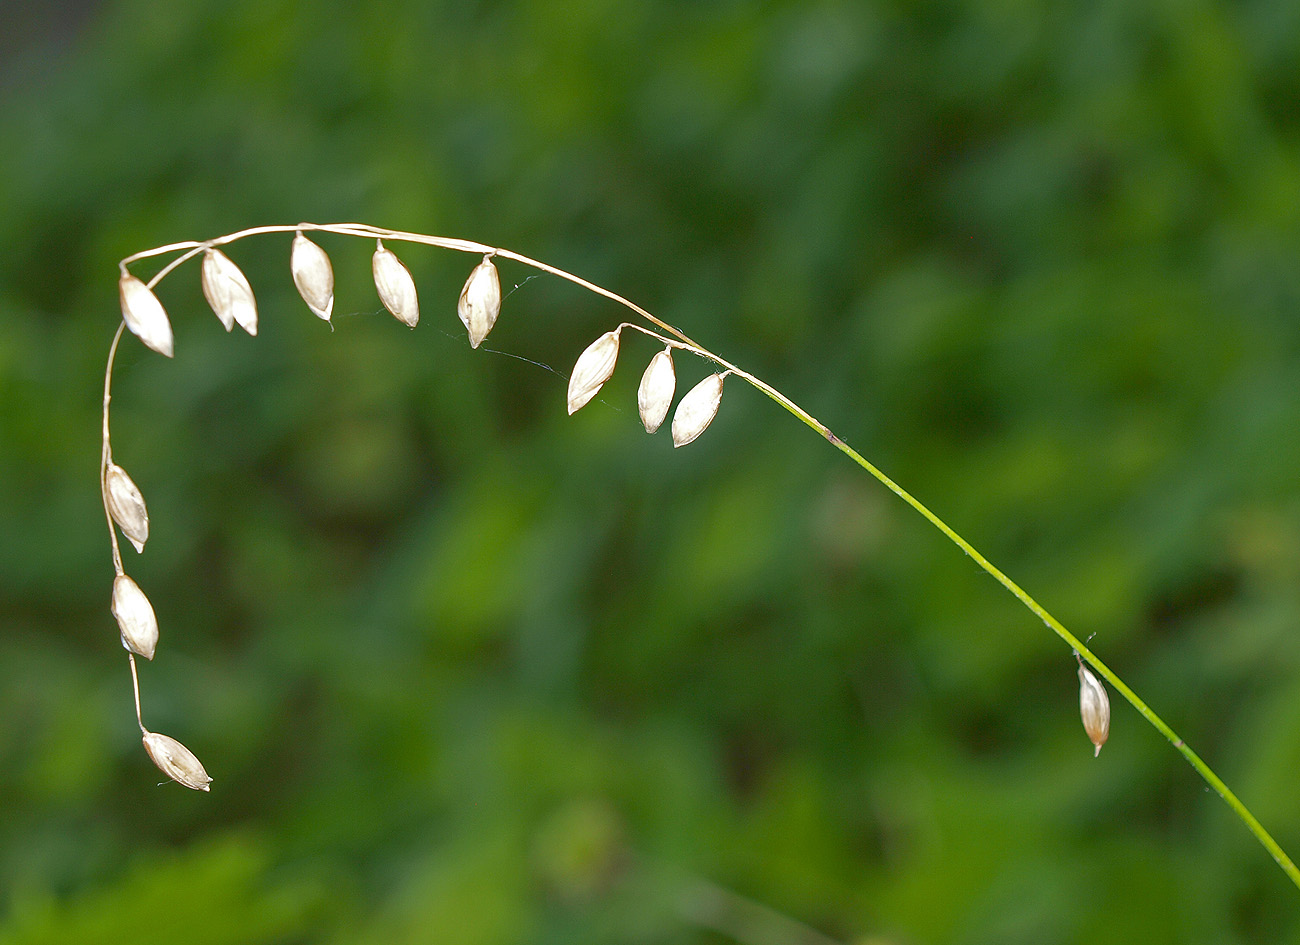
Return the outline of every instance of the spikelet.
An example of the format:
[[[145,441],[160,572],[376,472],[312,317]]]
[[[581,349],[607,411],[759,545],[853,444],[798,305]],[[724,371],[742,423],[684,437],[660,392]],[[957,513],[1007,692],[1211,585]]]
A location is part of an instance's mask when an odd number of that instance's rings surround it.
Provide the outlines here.
[[[1080,708],[1082,721],[1086,732],[1095,747],[1095,757],[1099,755],[1101,749],[1108,739],[1110,720],[1110,707],[1108,695],[1104,686],[1091,671],[1080,662],[1078,670],[1080,682]]]
[[[120,277],[119,290],[122,313],[128,329],[140,339],[147,347],[169,358],[174,354],[173,332],[165,310],[158,299],[145,283],[132,275],[125,273]]]
[[[383,246],[382,241],[377,239],[377,248],[372,259],[372,270],[377,291],[382,303],[389,312],[409,327],[415,327],[419,321],[418,298],[414,282],[408,271],[395,254]]]
[[[569,380],[567,398],[568,413],[571,415],[590,401],[612,374],[616,363],[619,347],[619,330],[614,330],[601,335],[584,350],[577,360]]]
[[[112,517],[139,554],[142,550],[148,538],[149,522],[147,509],[141,492],[121,466],[110,463],[105,474],[105,502]]]
[[[161,771],[173,780],[188,788],[207,792],[212,779],[194,754],[176,739],[158,733],[146,732],[143,736],[143,744],[150,757]]]
[[[123,647],[132,652],[152,661],[158,638],[158,625],[154,611],[149,601],[134,580],[124,574],[119,574],[115,579],[113,586],[111,610],[119,626]]]
[[[723,389],[723,375],[715,373],[702,380],[681,399],[675,413],[672,428],[674,447],[680,447],[693,441],[705,430],[715,417],[718,410]]]
[[[477,348],[491,330],[500,312],[501,296],[499,277],[490,255],[485,255],[469,276],[461,292],[458,303],[458,316],[468,331],[471,348]]]
[[[295,285],[306,304],[321,319],[329,321],[332,315],[334,279],[329,257],[321,248],[298,232],[292,244],[291,259],[291,271]]]
[[[653,434],[662,424],[670,407],[675,390],[675,372],[671,356],[671,347],[667,347],[652,358],[644,373],[638,389],[638,404],[641,419],[647,432]]]
[[[214,312],[228,332],[237,322],[250,336],[256,336],[258,327],[258,314],[255,299],[250,284],[240,269],[224,253],[214,248],[208,248],[205,252],[202,267],[201,280],[203,292]]]

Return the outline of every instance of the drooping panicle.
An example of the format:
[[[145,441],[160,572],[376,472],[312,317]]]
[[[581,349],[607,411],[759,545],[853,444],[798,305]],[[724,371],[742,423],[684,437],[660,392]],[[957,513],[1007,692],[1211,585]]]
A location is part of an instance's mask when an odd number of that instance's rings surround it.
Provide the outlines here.
[[[299,231],[293,241],[291,255],[291,271],[295,285],[304,301],[317,317],[327,321],[331,318],[333,303],[334,276],[328,254]]]
[[[461,292],[458,303],[458,316],[468,331],[471,348],[477,348],[491,330],[500,312],[501,294],[499,276],[490,255],[485,255],[469,276]]]
[[[258,314],[255,298],[250,284],[238,266],[218,249],[209,248],[205,251],[202,267],[202,290],[214,312],[228,332],[237,322],[250,336],[256,336],[258,327]]]
[[[643,375],[638,390],[638,403],[640,416],[647,432],[653,434],[662,424],[668,413],[675,391],[675,372],[671,355],[671,347],[667,347],[652,358]]]
[[[161,771],[173,780],[188,788],[207,792],[212,779],[194,754],[176,739],[155,732],[145,732],[143,736],[143,744],[150,757]]]
[[[396,255],[384,247],[381,240],[377,240],[377,247],[372,259],[372,270],[377,291],[382,303],[389,312],[409,327],[415,327],[419,321],[418,298],[414,282],[409,272]]]
[[[1080,681],[1080,708],[1082,721],[1086,732],[1095,747],[1095,756],[1099,755],[1101,749],[1108,739],[1110,720],[1110,706],[1107,691],[1099,679],[1085,666],[1080,662],[1078,673]]]
[[[124,574],[120,574],[114,579],[111,607],[111,611],[118,624],[124,648],[149,660],[153,659],[158,639],[158,623],[153,609],[147,598],[133,579]]]
[[[169,358],[174,356],[174,342],[172,329],[165,309],[149,287],[143,282],[129,273],[123,273],[119,282],[120,301],[124,320],[129,330],[151,349]]]
[[[148,538],[149,524],[147,509],[141,492],[122,467],[109,463],[104,478],[105,502],[112,517],[139,554],[142,550]]]
[[[674,447],[680,447],[693,441],[705,430],[715,417],[718,410],[723,389],[723,375],[715,373],[705,378],[692,388],[679,402],[672,425],[672,432]]]
[[[569,380],[567,396],[567,408],[570,415],[589,402],[613,373],[619,350],[619,330],[613,330],[601,335],[584,350],[577,360]]]

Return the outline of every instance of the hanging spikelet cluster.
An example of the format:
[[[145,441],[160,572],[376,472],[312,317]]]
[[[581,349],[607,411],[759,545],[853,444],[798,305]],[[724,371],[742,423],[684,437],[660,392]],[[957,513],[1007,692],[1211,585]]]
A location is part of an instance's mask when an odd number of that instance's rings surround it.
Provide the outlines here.
[[[129,257],[121,263],[120,294],[123,324],[149,348],[170,358],[175,353],[172,326],[152,287],[184,260],[201,255],[201,287],[208,304],[228,332],[237,324],[254,337],[258,330],[258,308],[251,285],[239,268],[219,247],[254,234],[293,233],[288,269],[296,289],[311,312],[330,323],[334,305],[334,273],[328,254],[303,233],[309,230],[375,238],[372,271],[376,292],[383,307],[405,326],[416,328],[420,317],[418,293],[410,271],[384,242],[406,241],[483,254],[465,281],[457,303],[457,314],[466,329],[471,348],[478,348],[497,322],[503,299],[494,257],[505,257],[560,276],[636,311],[659,331],[625,322],[595,339],[577,358],[567,386],[567,410],[570,415],[590,403],[615,371],[625,327],[654,338],[664,346],[648,360],[636,392],[639,414],[646,431],[653,434],[663,425],[675,400],[677,385],[674,348],[724,368],[704,377],[678,400],[670,428],[674,448],[691,443],[709,427],[719,411],[725,378],[734,372],[837,442],[830,431],[769,386],[690,341],[684,334],[624,299],[562,271],[517,254],[466,241],[390,231],[354,224],[261,227],[207,242],[176,244]],[[115,574],[110,607],[129,657],[135,691],[137,719],[148,755],[167,776],[188,788],[207,791],[211,780],[196,757],[175,739],[149,731],[142,722],[135,656],[153,660],[159,637],[157,615],[142,589],[124,570],[116,534],[110,526]],[[106,514],[137,551],[142,553],[149,535],[149,517],[141,491],[124,469],[113,461],[109,437],[108,406],[116,339],[110,352],[105,382],[102,493]],[[1080,705],[1084,726],[1098,753],[1109,733],[1109,704],[1105,689],[1080,660]],[[129,262],[175,250],[186,250],[148,283],[127,272]]]
[[[211,780],[194,754],[173,738],[147,730],[141,717],[135,656],[153,660],[159,639],[157,616],[147,596],[123,568],[115,533],[112,549],[116,571],[110,609],[118,625],[121,641],[130,655],[136,698],[137,719],[148,755],[167,776],[189,788],[207,791]],[[216,245],[235,241],[246,232],[211,243],[193,244],[188,256],[201,255],[201,291],[227,332],[237,324],[253,337],[258,333],[258,309],[253,289],[240,268]],[[417,287],[408,269],[384,242],[411,236],[341,225],[323,230],[377,238],[371,266],[376,292],[384,308],[407,327],[416,328],[420,317]],[[175,264],[147,283],[128,272],[124,261],[119,286],[124,326],[149,348],[170,358],[175,354],[172,323],[152,288]],[[100,477],[106,513],[139,554],[149,537],[149,517],[141,491],[124,469],[113,462],[105,397],[104,462]],[[665,345],[649,361],[638,387],[638,411],[646,431],[653,434],[665,422],[677,389],[673,347],[707,358],[713,357],[687,342],[638,327]],[[334,274],[329,255],[303,233],[305,226],[295,228],[289,255],[289,272],[299,295],[313,314],[330,323],[334,305]],[[495,325],[501,310],[502,294],[493,251],[488,251],[471,271],[458,298],[457,313],[466,330],[471,347],[478,348]],[[590,402],[613,374],[619,355],[621,334],[625,324],[598,337],[577,359],[568,385],[567,406],[570,415]],[[672,424],[672,444],[679,447],[696,439],[716,417],[727,371],[708,375],[680,399]],[[291,228],[273,227],[258,232],[285,231]],[[111,354],[105,393],[113,366]]]
[[[603,334],[588,346],[576,361],[568,388],[568,413],[572,414],[592,400],[606,381],[612,376],[619,352],[620,328]],[[686,445],[701,435],[715,417],[719,407],[726,372],[710,374],[681,398],[672,425],[672,437],[675,448]],[[650,433],[656,432],[665,419],[675,393],[676,378],[670,345],[652,357],[642,376],[638,391],[638,407],[644,427]]]

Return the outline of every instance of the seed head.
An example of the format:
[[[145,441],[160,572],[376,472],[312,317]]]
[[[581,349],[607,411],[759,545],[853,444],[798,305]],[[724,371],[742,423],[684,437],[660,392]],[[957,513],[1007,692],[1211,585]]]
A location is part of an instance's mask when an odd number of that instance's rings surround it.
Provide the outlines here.
[[[459,297],[458,316],[468,330],[471,347],[477,348],[492,328],[500,312],[501,296],[499,277],[489,255],[485,255],[481,263],[477,265],[468,278]]]
[[[377,240],[377,247],[372,260],[372,270],[378,294],[386,309],[409,327],[415,327],[419,320],[418,299],[415,284],[407,269],[394,254],[383,246],[382,241]]]
[[[671,347],[667,347],[652,358],[642,377],[638,391],[638,405],[641,418],[647,432],[654,433],[662,424],[670,407],[675,391],[675,372],[671,356]]]
[[[294,282],[301,296],[313,313],[324,320],[329,321],[332,314],[334,279],[329,257],[322,249],[299,232],[293,241],[291,255],[291,271]]]
[[[148,537],[149,521],[146,505],[139,489],[121,467],[110,463],[105,476],[105,501],[112,517],[135,548],[138,553],[142,551]]]
[[[144,344],[153,350],[170,358],[174,353],[173,332],[165,310],[157,298],[144,282],[129,274],[122,274],[119,284],[121,308],[126,325]]]
[[[675,413],[672,428],[674,447],[680,447],[693,441],[704,431],[714,418],[718,410],[723,389],[723,375],[716,373],[702,380],[681,399]]]
[[[1110,720],[1110,705],[1106,689],[1093,673],[1081,661],[1078,671],[1080,682],[1080,708],[1082,721],[1086,732],[1095,747],[1095,756],[1099,755],[1101,748],[1108,739]]]
[[[207,792],[212,779],[194,754],[180,742],[168,736],[147,731],[143,736],[143,744],[150,757],[161,771],[173,780],[188,788]]]
[[[577,359],[569,381],[567,394],[568,412],[570,416],[592,399],[614,370],[619,348],[619,330],[613,330],[605,333],[589,345]]]
[[[256,302],[250,285],[241,270],[222,252],[214,248],[209,248],[205,251],[202,269],[202,289],[212,309],[228,332],[236,322],[252,336],[256,336],[258,327],[258,316]]]
[[[133,579],[121,573],[114,579],[111,610],[119,626],[123,647],[132,652],[152,661],[158,639],[158,625],[154,611],[149,601]]]

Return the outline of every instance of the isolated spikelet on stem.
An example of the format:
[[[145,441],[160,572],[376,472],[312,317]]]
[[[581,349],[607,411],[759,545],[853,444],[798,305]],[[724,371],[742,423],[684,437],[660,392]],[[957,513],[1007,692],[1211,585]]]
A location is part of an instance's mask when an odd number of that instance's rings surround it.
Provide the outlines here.
[[[1080,684],[1080,714],[1085,731],[1095,748],[1094,757],[1098,756],[1102,747],[1108,740],[1111,714],[1109,699],[1105,687],[1083,663],[1080,657],[1078,668]]]

